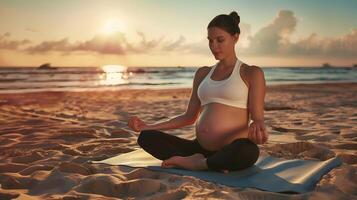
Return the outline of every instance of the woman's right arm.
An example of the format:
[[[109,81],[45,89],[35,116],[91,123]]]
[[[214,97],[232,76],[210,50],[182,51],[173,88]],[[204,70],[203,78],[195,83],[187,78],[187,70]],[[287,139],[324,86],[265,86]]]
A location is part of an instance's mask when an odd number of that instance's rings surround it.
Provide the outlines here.
[[[145,130],[163,130],[180,128],[186,126],[193,124],[197,119],[200,113],[201,109],[201,103],[198,97],[197,92],[198,86],[209,71],[209,67],[201,67],[197,70],[196,70],[193,82],[193,86],[191,92],[190,98],[186,111],[182,114],[174,117],[166,121],[153,124],[146,124],[142,122],[141,121],[141,126],[138,131]]]

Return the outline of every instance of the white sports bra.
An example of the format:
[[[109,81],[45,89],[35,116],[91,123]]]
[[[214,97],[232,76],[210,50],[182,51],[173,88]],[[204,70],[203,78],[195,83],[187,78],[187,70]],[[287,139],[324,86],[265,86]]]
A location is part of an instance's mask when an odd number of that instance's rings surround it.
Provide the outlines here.
[[[240,68],[243,62],[237,59],[236,63],[232,72],[230,76],[224,80],[216,81],[211,79],[211,76],[215,69],[218,63],[211,67],[210,71],[202,81],[199,86],[197,92],[199,98],[202,106],[203,105],[213,102],[221,103],[227,105],[240,108],[247,108],[248,96],[248,88],[242,79],[240,75]]]

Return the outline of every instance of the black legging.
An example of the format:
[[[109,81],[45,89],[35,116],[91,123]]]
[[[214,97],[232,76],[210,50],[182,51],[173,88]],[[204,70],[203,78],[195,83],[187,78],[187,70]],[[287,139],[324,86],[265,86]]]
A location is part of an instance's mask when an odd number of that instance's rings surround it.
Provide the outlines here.
[[[190,156],[196,153],[201,153],[207,158],[206,162],[208,169],[216,171],[228,170],[231,171],[244,169],[254,165],[259,156],[259,150],[258,146],[247,138],[240,138],[235,140],[228,145],[225,146],[218,151],[209,151],[205,149],[198,143],[197,139],[191,140],[185,139],[156,130],[145,130],[140,132],[137,142],[145,151],[160,160],[165,160],[173,156]]]

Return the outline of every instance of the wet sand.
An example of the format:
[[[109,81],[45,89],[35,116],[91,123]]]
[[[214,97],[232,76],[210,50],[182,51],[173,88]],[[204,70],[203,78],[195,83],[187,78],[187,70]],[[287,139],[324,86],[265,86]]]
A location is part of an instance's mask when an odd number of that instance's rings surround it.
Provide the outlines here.
[[[142,198],[153,199],[204,199],[208,198],[227,199],[352,199],[357,197],[357,83],[342,83],[340,84],[322,84],[271,86],[267,88],[265,111],[265,118],[267,129],[270,134],[268,143],[260,146],[262,154],[270,154],[278,157],[325,160],[338,155],[343,161],[343,165],[332,170],[321,179],[313,192],[293,195],[267,192],[248,188],[234,188],[200,180],[189,176],[182,176],[144,169],[100,164],[87,164],[88,160],[100,160],[135,150],[139,147],[136,142],[138,133],[126,130],[126,121],[129,116],[136,115],[149,123],[165,120],[185,112],[191,89],[137,90],[106,91],[98,92],[50,92],[15,94],[0,94],[0,199],[95,199],[138,199]],[[194,125],[179,129],[164,131],[188,139],[194,139]]]

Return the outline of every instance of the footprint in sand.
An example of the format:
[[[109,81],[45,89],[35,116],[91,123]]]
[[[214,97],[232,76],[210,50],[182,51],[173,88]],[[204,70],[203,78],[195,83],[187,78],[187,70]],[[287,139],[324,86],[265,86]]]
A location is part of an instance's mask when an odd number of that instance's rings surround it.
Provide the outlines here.
[[[94,129],[84,128],[71,128],[69,129],[63,129],[57,134],[51,137],[51,139],[58,139],[69,140],[71,141],[75,139],[81,139],[94,138],[98,138],[96,131]]]
[[[0,189],[0,199],[5,200],[15,199],[15,198],[19,197],[20,194],[16,192],[11,191],[7,191]]]
[[[357,143],[344,143],[340,144],[332,145],[335,147],[333,148],[342,149],[353,150],[357,150]]]
[[[81,184],[73,189],[79,192],[99,194],[104,196],[111,197],[121,198],[132,197],[144,197],[142,196],[148,197],[148,195],[153,194],[159,192],[163,192],[167,190],[167,186],[158,180],[142,179],[137,179],[128,181],[122,180],[112,176],[108,175],[93,175],[88,177],[81,181]]]
[[[8,163],[4,164],[0,164],[0,173],[10,172],[11,173],[16,173],[28,167],[28,165],[23,164],[11,163]]]
[[[23,175],[23,176],[32,174],[34,172],[40,170],[44,170],[49,171],[53,169],[54,167],[55,166],[47,165],[43,165],[39,164],[41,165],[34,165],[26,168],[20,171],[19,174]]]
[[[38,160],[44,159],[45,157],[43,153],[36,151],[34,152],[33,152],[29,155],[19,156],[12,158],[12,162],[17,163],[30,163],[34,162]]]
[[[101,144],[99,143],[95,143],[97,144],[82,144],[76,148],[79,149],[77,150],[84,152],[92,151],[94,149]]]
[[[29,188],[33,185],[36,184],[36,180],[32,178],[28,177],[24,177],[16,175],[11,174],[0,174],[0,183],[2,188],[5,189],[25,189]]]
[[[59,194],[63,194],[73,190],[71,189],[80,183],[80,179],[75,176],[69,174],[65,174],[56,169],[49,172],[43,173],[43,171],[39,171],[32,177],[36,177],[36,184],[32,185],[33,186],[26,188],[29,189],[28,194],[33,195],[38,195]]]
[[[160,194],[162,193],[152,196],[152,199],[160,199],[164,200],[169,199],[185,199],[185,198],[188,194],[188,192],[183,189],[178,189],[174,190],[170,190],[164,193],[165,194]]]
[[[88,165],[86,167],[84,164],[80,164],[69,162],[62,162],[58,167],[60,171],[70,173],[74,173],[84,175],[89,175],[97,173],[95,168]]]
[[[162,178],[161,175],[166,176],[162,173],[156,172],[142,168],[137,168],[139,169],[134,169],[134,170],[127,174],[124,174],[125,176],[128,180],[144,178],[153,179],[158,179]]]

